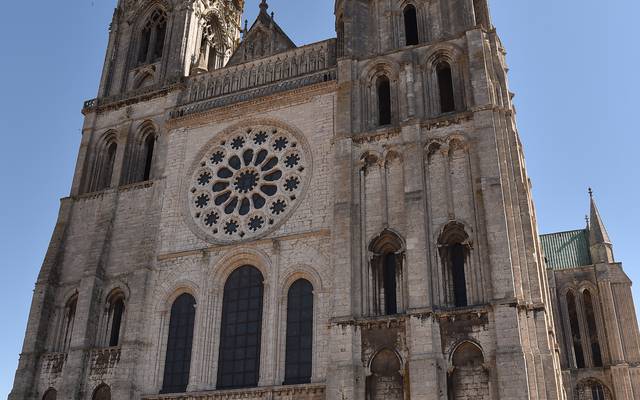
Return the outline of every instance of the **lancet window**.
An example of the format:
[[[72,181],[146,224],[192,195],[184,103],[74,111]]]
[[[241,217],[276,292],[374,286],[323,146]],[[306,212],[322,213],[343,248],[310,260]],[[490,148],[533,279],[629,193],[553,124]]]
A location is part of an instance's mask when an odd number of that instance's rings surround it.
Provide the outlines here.
[[[369,271],[369,284],[372,290],[370,298],[371,310],[374,315],[395,315],[402,311],[404,307],[403,294],[403,260],[404,256],[402,243],[399,237],[390,231],[385,231],[370,244],[369,249],[372,254]]]
[[[440,112],[445,113],[452,112],[456,110],[454,87],[453,82],[453,77],[451,65],[445,61],[440,61],[436,66],[436,71],[439,94],[440,106]]]
[[[286,353],[285,356],[285,385],[310,383],[312,374],[313,323],[313,310],[314,306],[313,287],[311,283],[303,278],[293,283],[288,292],[287,301]]]
[[[378,125],[382,126],[391,124],[392,120],[391,91],[391,87],[390,82],[388,76],[382,75],[377,78],[376,85],[377,94],[378,110]]]
[[[182,393],[186,391],[189,381],[190,370],[192,351],[196,306],[195,298],[189,294],[186,293],[179,296],[172,305],[169,326],[165,363],[163,385],[161,393]]]
[[[443,273],[445,280],[445,295],[446,301],[449,306],[460,307],[465,307],[469,305],[469,299],[467,289],[467,266],[470,255],[469,237],[462,225],[457,223],[450,223],[444,230],[439,240],[439,252],[443,267]]]
[[[140,35],[138,51],[138,64],[148,64],[153,63],[161,59],[163,54],[166,33],[167,21],[166,15],[164,11],[157,9],[148,17],[141,31]]]
[[[407,46],[419,44],[418,29],[417,12],[416,7],[410,4],[405,7],[403,11],[405,31],[405,43]]]

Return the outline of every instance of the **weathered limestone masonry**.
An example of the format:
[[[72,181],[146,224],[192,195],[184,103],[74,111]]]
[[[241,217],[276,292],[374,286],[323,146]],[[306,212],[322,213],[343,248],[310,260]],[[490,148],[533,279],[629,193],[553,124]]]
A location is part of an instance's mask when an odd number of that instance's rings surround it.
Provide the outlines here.
[[[243,0],[119,0],[114,14],[98,98],[85,102],[82,140],[70,196],[62,200],[59,218],[36,287],[11,400],[58,399],[285,399],[289,400],[627,399],[640,398],[640,340],[628,278],[616,262],[597,211],[592,211],[591,246],[593,261],[579,263],[579,251],[560,255],[562,269],[552,263],[567,236],[544,236],[542,249],[507,77],[506,54],[491,22],[487,0],[336,0],[335,7],[337,37],[297,48],[261,0],[257,21],[242,28]]]

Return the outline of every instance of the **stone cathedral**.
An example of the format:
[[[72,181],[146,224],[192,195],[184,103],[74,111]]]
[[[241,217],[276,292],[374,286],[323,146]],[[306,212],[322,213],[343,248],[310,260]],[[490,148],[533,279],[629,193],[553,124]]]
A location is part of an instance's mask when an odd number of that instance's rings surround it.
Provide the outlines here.
[[[335,0],[335,38],[299,46],[287,35],[265,0],[246,5],[260,10],[252,25],[242,21],[245,0],[119,0],[114,13],[98,97],[83,104],[85,120],[70,196],[61,200],[59,218],[35,288],[24,344],[10,400],[199,400],[246,399],[297,400],[505,400],[509,399],[640,400],[640,337],[629,279],[618,262],[593,196],[587,228],[540,236],[508,81],[505,51],[491,21],[487,0]]]

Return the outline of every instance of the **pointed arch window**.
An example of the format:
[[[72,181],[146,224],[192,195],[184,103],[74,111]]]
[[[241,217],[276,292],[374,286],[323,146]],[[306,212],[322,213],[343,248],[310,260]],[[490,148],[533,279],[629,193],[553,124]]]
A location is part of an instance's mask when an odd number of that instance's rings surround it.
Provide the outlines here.
[[[221,68],[224,66],[226,47],[224,40],[224,35],[222,32],[221,24],[217,17],[213,14],[208,17],[202,31],[201,38],[200,51],[196,66],[196,72],[206,72]]]
[[[378,107],[378,125],[383,126],[391,124],[392,117],[391,106],[391,86],[388,76],[382,75],[377,78],[376,84]]]
[[[71,342],[74,329],[75,320],[76,316],[77,304],[78,299],[76,295],[69,300],[65,306],[64,312],[63,325],[63,329],[61,337],[60,350],[61,352],[65,353],[69,350]]]
[[[343,57],[344,55],[345,44],[344,29],[345,31],[344,19],[341,15],[337,20],[336,26],[337,42],[337,54],[338,58]]]
[[[45,400],[57,400],[57,392],[55,389],[51,388],[47,390],[42,399]]]
[[[167,20],[165,12],[159,9],[157,9],[149,16],[144,25],[140,34],[138,53],[138,64],[153,63],[162,58],[166,33]]]
[[[455,99],[455,95],[453,83],[453,77],[451,65],[445,61],[439,61],[436,66],[436,72],[439,92],[440,108],[441,113],[448,113],[456,110]]]
[[[310,383],[312,374],[313,321],[313,309],[314,305],[313,290],[312,284],[308,280],[300,279],[295,282],[289,289],[287,299],[287,318],[285,368],[285,385]]]
[[[117,151],[117,142],[110,136],[98,149],[98,154],[95,161],[95,170],[91,184],[90,191],[100,191],[105,190],[111,187]]]
[[[263,277],[260,271],[252,266],[244,266],[235,270],[228,278],[224,288],[218,370],[217,389],[230,389],[254,387],[258,386],[260,360],[262,325],[263,299]]]
[[[580,330],[577,307],[576,298],[574,292],[570,291],[566,293],[566,298],[571,334],[571,338],[575,361],[575,366],[578,368],[585,368],[585,359],[583,351],[581,334]]]
[[[142,155],[143,167],[143,171],[142,180],[147,181],[151,179],[153,160],[156,138],[155,132],[151,131],[146,136],[143,143]]]
[[[373,291],[370,296],[372,312],[376,315],[394,315],[399,313],[403,307],[402,291],[403,273],[402,263],[404,256],[402,250],[402,242],[398,236],[389,231],[385,231],[370,244],[369,249],[373,254],[370,267],[370,281]]]
[[[469,305],[469,301],[467,289],[466,265],[470,255],[469,237],[462,225],[457,223],[450,223],[444,230],[439,240],[439,252],[443,265],[445,279],[446,301],[450,306],[459,307],[465,307]]]
[[[405,7],[403,11],[405,30],[405,41],[407,46],[416,45],[419,43],[418,32],[417,11],[414,5],[410,4]]]
[[[196,308],[196,302],[194,297],[186,293],[179,296],[172,305],[169,326],[169,332],[166,352],[163,385],[161,393],[185,393],[189,380]]]
[[[111,400],[111,391],[109,386],[105,384],[101,384],[94,392],[92,398],[92,400]]]
[[[589,341],[591,346],[592,358],[594,367],[599,367],[603,366],[601,349],[598,335],[594,309],[594,305],[593,298],[589,290],[585,290],[583,293],[583,300],[587,325]]]
[[[118,292],[109,298],[108,313],[108,347],[115,347],[120,345],[123,318],[125,310],[124,296]]]

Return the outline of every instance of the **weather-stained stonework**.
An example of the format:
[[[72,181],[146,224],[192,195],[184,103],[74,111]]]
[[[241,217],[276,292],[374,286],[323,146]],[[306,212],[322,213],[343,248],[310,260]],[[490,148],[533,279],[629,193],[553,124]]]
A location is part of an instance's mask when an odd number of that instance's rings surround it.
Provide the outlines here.
[[[189,181],[188,208],[197,230],[212,242],[227,243],[254,239],[269,233],[278,227],[295,208],[303,194],[312,170],[308,147],[303,138],[292,133],[282,127],[266,125],[241,126],[218,136],[205,147],[202,158],[194,165]]]
[[[588,228],[540,236],[507,76],[506,52],[492,24],[487,0],[338,0],[333,3],[336,37],[298,47],[272,15],[266,0],[254,0],[260,14],[252,24],[242,21],[243,0],[119,0],[116,4],[98,97],[85,102],[83,133],[70,195],[61,201],[59,218],[36,285],[24,344],[10,400],[162,400],[265,399],[292,400],[520,400],[628,400],[640,398],[640,339],[629,279],[613,255],[613,248],[592,195]]]

